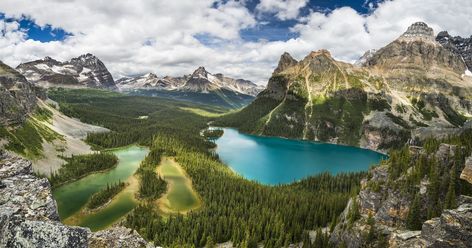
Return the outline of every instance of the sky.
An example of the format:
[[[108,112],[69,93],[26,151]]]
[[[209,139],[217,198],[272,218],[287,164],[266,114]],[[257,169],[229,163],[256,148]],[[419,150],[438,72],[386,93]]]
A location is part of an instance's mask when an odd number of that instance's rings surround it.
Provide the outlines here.
[[[123,76],[140,75],[151,72],[161,76],[178,76],[192,73],[198,66],[204,66],[211,73],[222,73],[228,76],[247,79],[259,84],[266,84],[282,53],[287,51],[297,60],[303,59],[311,51],[327,48],[336,59],[352,63],[368,50],[381,48],[399,36],[414,22],[424,21],[436,31],[448,30],[450,34],[468,37],[472,35],[472,0],[229,0],[132,0],[0,0],[0,60],[14,67],[21,63],[50,56],[62,62],[86,53],[92,53],[103,61],[116,80]]]

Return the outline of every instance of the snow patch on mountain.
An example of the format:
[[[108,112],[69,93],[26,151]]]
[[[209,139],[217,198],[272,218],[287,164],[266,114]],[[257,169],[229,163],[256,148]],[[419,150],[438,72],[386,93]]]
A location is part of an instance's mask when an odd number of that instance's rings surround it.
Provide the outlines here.
[[[235,79],[227,77],[220,73],[216,74],[211,74],[203,67],[198,67],[191,75],[187,75],[180,77],[172,77],[168,76],[164,77],[157,77],[155,74],[151,73],[136,77],[125,77],[117,80],[117,86],[120,91],[127,91],[141,89],[148,89],[167,90],[187,92],[209,93],[213,91],[224,89],[240,94],[255,96],[265,88],[257,85],[250,81],[242,79]]]
[[[95,56],[91,54],[86,54],[70,60],[71,61],[60,62],[49,57],[42,59],[20,64],[16,69],[21,73],[30,81],[43,87],[55,87],[59,86],[64,87],[88,87],[99,88],[116,89],[116,86],[112,76],[103,63]]]

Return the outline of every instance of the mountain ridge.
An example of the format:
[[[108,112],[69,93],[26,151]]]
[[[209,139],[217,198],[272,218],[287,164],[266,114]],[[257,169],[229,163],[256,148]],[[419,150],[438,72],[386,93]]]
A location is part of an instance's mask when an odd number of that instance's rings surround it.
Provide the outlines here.
[[[202,66],[200,66],[191,74],[178,77],[169,77],[171,76],[159,77],[153,73],[149,73],[141,76],[133,77],[127,77],[117,80],[117,86],[121,91],[140,89],[147,89],[170,90],[206,93],[219,89],[224,89],[233,91],[238,93],[252,96],[256,96],[262,89],[257,85],[248,80],[240,79],[235,79],[227,77],[220,73],[214,74],[209,72]]]
[[[44,88],[55,87],[85,87],[109,89],[113,90],[116,89],[115,81],[103,62],[95,56],[89,53],[70,59],[72,60],[61,62],[49,57],[20,64],[15,68],[31,82]]]
[[[368,56],[362,65],[355,65],[335,60],[327,50],[314,51],[298,62],[287,53],[283,54],[266,87],[251,104],[239,112],[221,118],[217,123],[238,128],[242,131],[262,135],[277,136],[359,146],[380,151],[385,151],[396,144],[403,144],[412,139],[412,133],[421,128],[431,129],[444,127],[453,128],[462,126],[467,119],[466,116],[472,116],[472,78],[462,76],[467,68],[461,57],[447,49],[435,40],[433,31],[424,23],[415,23],[402,35],[391,43]],[[418,139],[426,138],[419,134]]]

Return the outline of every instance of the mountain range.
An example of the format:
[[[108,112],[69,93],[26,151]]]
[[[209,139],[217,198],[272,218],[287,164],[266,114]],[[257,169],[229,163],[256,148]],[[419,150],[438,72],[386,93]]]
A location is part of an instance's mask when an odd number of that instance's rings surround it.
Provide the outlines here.
[[[120,91],[135,95],[156,96],[213,105],[229,108],[240,108],[250,103],[259,92],[263,90],[263,87],[255,84],[250,81],[242,79],[235,79],[227,77],[220,73],[216,74],[211,74],[203,67],[199,67],[191,74],[178,77],[173,77],[167,76],[163,77],[159,77],[152,73],[149,73],[142,76],[134,77],[127,77],[117,80],[116,85]]]
[[[461,42],[437,42],[433,30],[424,23],[415,23],[401,36],[386,46],[376,51],[368,51],[355,65],[335,60],[328,51],[323,50],[312,52],[298,62],[287,53],[283,54],[266,87],[252,103],[241,111],[229,115],[216,122],[220,125],[237,127],[242,131],[260,135],[277,136],[352,145],[382,151],[431,136],[447,135],[458,132],[472,114],[472,78],[468,69],[467,60],[471,53]],[[437,37],[441,41],[444,33]]]
[[[233,108],[238,108],[248,104],[264,88],[246,80],[227,77],[222,74],[212,74],[206,71],[204,67],[200,67],[192,74],[179,77],[174,77],[166,76],[161,78],[152,73],[147,74],[135,77],[125,77],[115,81],[103,62],[95,56],[91,54],[86,54],[64,62],[60,62],[49,57],[42,59],[24,63],[18,65],[16,69],[29,81],[35,85],[45,88],[55,87],[74,88],[96,88],[114,90],[132,94],[154,96],[168,97],[180,100],[184,100]]]
[[[209,73],[204,67],[199,67],[191,74],[178,77],[174,77],[166,76],[161,78],[152,73],[150,73],[136,77],[125,77],[117,80],[116,85],[122,91],[141,89],[172,90],[187,92],[192,92],[209,93],[218,90],[226,90],[255,97],[259,92],[263,90],[263,87],[255,84],[250,81],[242,79],[235,79],[227,77],[220,73],[214,74]]]

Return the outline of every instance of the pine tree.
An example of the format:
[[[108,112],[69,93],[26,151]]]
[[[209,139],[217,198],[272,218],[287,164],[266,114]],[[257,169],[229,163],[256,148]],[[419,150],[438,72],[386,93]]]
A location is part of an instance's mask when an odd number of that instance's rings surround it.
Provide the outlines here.
[[[435,159],[434,158],[430,161],[431,165],[429,176],[430,183],[428,187],[428,202],[429,200],[428,209],[428,219],[430,219],[439,216],[439,215],[441,211],[439,200],[440,189],[440,185],[438,172],[437,163]]]
[[[420,230],[422,226],[421,210],[420,201],[421,196],[417,193],[411,206],[409,210],[406,222],[406,227],[410,230]]]
[[[370,212],[367,221],[368,226],[369,224],[369,232],[366,239],[368,244],[374,241],[375,237],[375,221],[371,213]]]
[[[349,226],[352,226],[353,223],[360,218],[360,215],[358,203],[356,198],[353,198],[351,207],[349,211],[348,216]]]
[[[456,184],[456,166],[454,165],[451,170],[450,177],[450,179],[448,189],[446,196],[446,198],[444,204],[444,208],[447,209],[451,209],[456,207],[456,190],[455,192]]]

